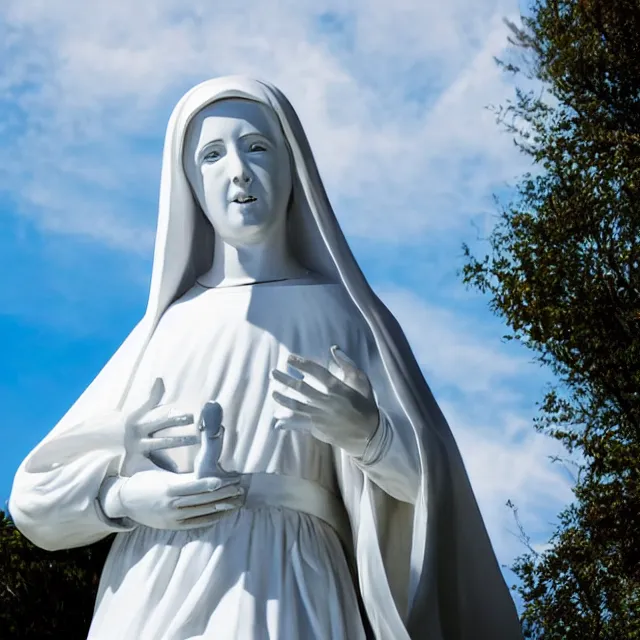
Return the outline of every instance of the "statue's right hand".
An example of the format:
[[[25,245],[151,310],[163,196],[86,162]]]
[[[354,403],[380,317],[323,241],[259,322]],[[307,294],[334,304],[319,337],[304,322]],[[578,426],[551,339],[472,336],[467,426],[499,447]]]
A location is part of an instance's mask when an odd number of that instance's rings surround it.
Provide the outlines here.
[[[157,378],[154,382],[148,397],[142,404],[127,415],[125,421],[125,451],[130,459],[142,457],[148,458],[151,453],[159,450],[200,444],[200,435],[180,436],[154,437],[155,432],[171,427],[188,426],[194,424],[194,417],[192,413],[184,413],[171,405],[159,405],[165,391],[164,385],[161,378]]]
[[[138,472],[128,478],[120,478],[116,491],[121,513],[138,524],[152,528],[174,530],[188,529],[210,525],[219,517],[220,513],[243,506],[244,494],[237,478],[218,478],[210,477],[197,479],[191,474],[177,474],[163,470],[148,470]]]

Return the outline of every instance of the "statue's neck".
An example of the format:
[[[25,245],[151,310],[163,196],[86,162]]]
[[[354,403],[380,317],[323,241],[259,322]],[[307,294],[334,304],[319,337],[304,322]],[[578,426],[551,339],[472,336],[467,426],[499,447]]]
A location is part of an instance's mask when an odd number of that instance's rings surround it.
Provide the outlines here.
[[[308,270],[303,268],[290,253],[287,241],[286,234],[274,233],[259,243],[251,245],[235,246],[226,242],[216,234],[215,239],[213,262],[211,268],[198,278],[198,282],[205,287],[230,287],[254,283],[301,278],[308,274]]]

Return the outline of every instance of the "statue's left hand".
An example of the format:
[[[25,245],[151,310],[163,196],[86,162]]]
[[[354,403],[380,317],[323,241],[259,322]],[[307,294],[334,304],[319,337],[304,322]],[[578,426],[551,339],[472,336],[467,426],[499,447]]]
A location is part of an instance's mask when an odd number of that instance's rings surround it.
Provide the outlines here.
[[[278,423],[280,428],[309,432],[319,440],[341,448],[354,457],[360,457],[379,426],[380,417],[369,378],[335,345],[330,351],[331,359],[327,368],[311,360],[292,354],[287,363],[302,374],[303,379],[298,379],[278,369],[272,371],[273,378],[284,387],[283,392],[273,391],[274,400],[292,412],[293,417]],[[309,378],[315,379],[324,390],[319,390],[305,381]]]

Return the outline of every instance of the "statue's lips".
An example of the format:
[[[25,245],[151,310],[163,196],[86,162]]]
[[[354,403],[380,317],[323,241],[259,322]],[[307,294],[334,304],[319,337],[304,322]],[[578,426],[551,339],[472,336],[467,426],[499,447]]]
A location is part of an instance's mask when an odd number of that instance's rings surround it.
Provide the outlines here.
[[[252,203],[257,201],[256,197],[250,196],[236,196],[232,201],[232,202],[240,204],[247,204]]]

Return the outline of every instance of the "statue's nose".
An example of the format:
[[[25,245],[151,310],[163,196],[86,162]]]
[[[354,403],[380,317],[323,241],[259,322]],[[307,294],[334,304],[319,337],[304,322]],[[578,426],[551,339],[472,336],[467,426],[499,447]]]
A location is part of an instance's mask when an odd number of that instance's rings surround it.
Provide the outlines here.
[[[234,176],[233,183],[239,186],[245,186],[251,183],[251,178],[244,170],[238,175]]]
[[[230,149],[227,160],[228,164],[227,166],[233,183],[238,186],[245,187],[251,182],[251,176],[244,159],[238,150]]]

